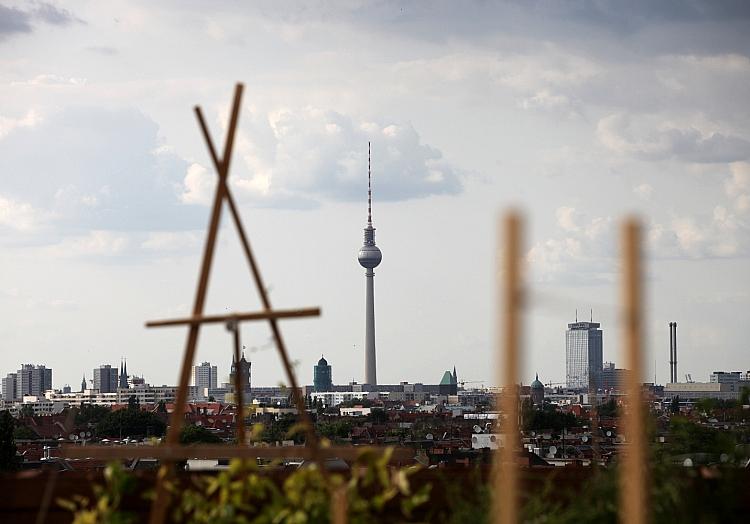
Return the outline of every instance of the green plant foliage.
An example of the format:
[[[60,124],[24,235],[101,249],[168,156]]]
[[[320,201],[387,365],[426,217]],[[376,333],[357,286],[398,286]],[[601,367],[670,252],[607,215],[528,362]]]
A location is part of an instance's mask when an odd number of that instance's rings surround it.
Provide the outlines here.
[[[95,425],[107,416],[111,411],[109,407],[94,404],[82,403],[81,406],[77,410],[75,416],[75,423],[77,426],[86,425]]]
[[[86,497],[78,495],[74,496],[72,500],[62,499],[57,499],[58,505],[74,513],[73,524],[133,524],[137,521],[135,515],[121,508],[123,496],[133,491],[136,480],[129,474],[125,472],[119,463],[111,463],[104,470],[105,486],[93,485],[94,500],[90,500]]]
[[[112,411],[106,414],[96,425],[96,432],[99,437],[136,437],[159,436],[164,435],[166,428],[165,423],[154,413],[129,408],[124,410]]]
[[[598,406],[598,415],[601,417],[617,417],[619,413],[618,408],[616,401],[613,398]]]
[[[522,405],[521,409],[522,413],[523,429],[525,431],[551,429],[549,430],[560,431],[564,428],[576,427],[581,425],[579,421],[574,414],[561,412],[557,407],[549,403],[545,403],[538,409],[527,399]]]
[[[238,459],[231,462],[229,469],[212,476],[194,476],[192,487],[178,491],[174,486],[170,488],[178,504],[172,514],[174,521],[195,524],[322,524],[330,522],[332,493],[344,489],[347,496],[349,522],[353,524],[371,524],[379,522],[421,522],[413,513],[429,500],[431,485],[425,485],[415,492],[411,490],[409,478],[418,468],[392,468],[388,466],[392,450],[381,453],[366,451],[356,460],[350,477],[322,472],[316,465],[310,464],[295,470],[279,485],[269,476],[263,474],[255,463]],[[132,492],[136,479],[116,464],[109,464],[105,471],[105,486],[94,486],[94,499],[76,495],[72,500],[57,500],[58,504],[74,513],[73,524],[131,524],[135,522],[135,516],[122,509],[123,496]]]
[[[32,440],[40,438],[32,429],[24,425],[20,424],[15,427],[14,432],[14,438],[17,440]]]
[[[180,434],[180,441],[182,444],[205,443],[221,443],[222,439],[218,436],[206,428],[205,427],[192,424],[188,424],[183,427]]]
[[[0,471],[12,471],[18,468],[17,448],[15,442],[14,432],[15,426],[15,420],[8,410],[4,410],[0,412]]]
[[[355,524],[366,524],[385,521],[386,515],[402,522],[411,522],[414,510],[429,500],[430,486],[426,485],[416,492],[411,491],[408,478],[417,468],[389,469],[391,449],[381,455],[370,451],[362,454],[356,462],[349,480],[338,474],[325,474],[312,463],[289,474],[280,487],[266,476],[262,475],[254,464],[239,460],[232,461],[229,469],[210,479],[197,478],[195,488],[182,491],[180,506],[173,515],[177,521],[195,524],[263,523],[284,524],[316,524],[330,522],[331,499],[334,490],[346,489],[350,523]]]
[[[680,416],[673,416],[670,421],[670,440],[668,448],[669,453],[676,455],[690,453],[706,453],[714,455],[719,455],[723,453],[732,454],[737,443],[732,432],[705,427]]]
[[[318,434],[333,441],[339,439],[345,439],[350,436],[353,426],[352,422],[344,420],[331,420],[333,421],[319,422],[317,425],[316,430]]]

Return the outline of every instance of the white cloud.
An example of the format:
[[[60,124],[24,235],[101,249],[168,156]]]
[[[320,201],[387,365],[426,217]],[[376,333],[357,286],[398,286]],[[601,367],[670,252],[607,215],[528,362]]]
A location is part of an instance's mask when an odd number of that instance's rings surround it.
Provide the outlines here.
[[[731,164],[730,169],[731,176],[725,183],[725,192],[732,202],[736,211],[742,213],[750,211],[750,163],[744,162],[739,162]]]
[[[17,128],[32,127],[38,124],[42,119],[35,109],[30,109],[23,117],[17,118],[13,118],[0,116],[0,140]]]
[[[30,204],[4,197],[0,194],[0,226],[4,226],[22,232],[28,232],[37,228],[44,219],[41,212],[33,208]]]
[[[287,107],[270,111],[248,110],[237,140],[237,152],[244,165],[236,164],[230,183],[238,189],[238,196],[254,201],[260,205],[299,206],[317,205],[320,200],[344,200],[361,199],[366,192],[367,160],[367,142],[372,142],[373,190],[379,200],[402,200],[438,194],[456,194],[463,189],[463,178],[456,168],[445,160],[438,149],[423,143],[420,136],[411,124],[391,121],[372,121],[314,107],[294,108]],[[215,175],[207,175],[200,167],[191,167],[184,181],[183,202],[205,202],[209,186],[213,192]]]
[[[571,284],[582,284],[608,280],[616,269],[612,259],[614,254],[613,248],[615,239],[613,238],[612,221],[610,217],[597,217],[589,218],[572,207],[562,206],[555,211],[557,225],[560,235],[537,243],[528,252],[526,258],[530,265],[534,281],[565,281]]]
[[[563,206],[558,208],[556,212],[557,225],[566,231],[577,231],[579,228],[575,221],[579,215],[576,211],[575,208]]]
[[[200,245],[200,236],[194,232],[180,232],[163,231],[159,232],[150,232],[145,240],[140,244],[141,248],[150,251],[169,252],[193,249]]]
[[[596,132],[599,140],[604,146],[616,153],[649,160],[660,160],[674,158],[687,162],[708,163],[736,162],[750,157],[750,142],[742,138],[725,133],[711,131],[704,132],[696,126],[678,127],[668,122],[660,122],[652,118],[634,118],[624,113],[615,113],[602,118],[598,123]]]
[[[106,257],[115,256],[123,254],[130,245],[130,241],[127,235],[111,231],[101,230],[92,230],[88,234],[80,236],[66,238],[59,243],[48,248],[52,255],[64,257]]]
[[[653,187],[647,183],[643,183],[633,188],[633,192],[642,200],[650,200],[653,194]]]
[[[203,221],[201,210],[183,206],[180,197],[187,163],[168,149],[158,135],[159,128],[153,120],[133,109],[110,110],[90,107],[70,106],[64,109],[50,113],[41,121],[34,111],[29,111],[24,118],[10,125],[16,130],[0,140],[0,153],[4,171],[15,175],[0,178],[0,193],[27,203],[44,215],[54,215],[55,221],[49,221],[51,241],[71,232],[79,234],[82,229],[137,231],[176,229],[191,229]],[[28,238],[31,243],[40,242],[40,238]]]
[[[26,85],[31,86],[83,86],[87,84],[87,78],[69,77],[65,77],[54,74],[40,74],[27,81],[20,81],[12,82],[11,85],[16,86],[22,86]]]
[[[216,187],[217,177],[214,173],[209,173],[207,169],[198,163],[193,163],[188,168],[184,180],[184,190],[181,196],[182,202],[188,204],[200,204],[207,205],[210,203]]]

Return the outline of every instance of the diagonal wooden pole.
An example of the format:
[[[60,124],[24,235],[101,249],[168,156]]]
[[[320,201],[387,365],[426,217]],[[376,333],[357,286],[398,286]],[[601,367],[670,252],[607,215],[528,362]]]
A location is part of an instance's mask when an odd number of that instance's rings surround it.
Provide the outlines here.
[[[314,450],[318,449],[319,445],[314,426],[306,410],[301,391],[298,385],[291,361],[276,318],[269,317],[269,323],[285,372],[288,381],[292,389],[296,406],[305,428],[307,442]],[[224,194],[234,223],[237,229],[242,247],[249,266],[264,309],[267,313],[272,310],[270,299],[243,225],[234,199],[230,190],[226,184],[226,180],[220,179],[219,183],[224,185]],[[205,121],[200,108],[196,108],[196,115],[210,154],[215,164],[219,161]]]
[[[198,284],[192,314],[200,317],[203,312],[220,220],[222,204],[226,186],[225,182],[229,168],[243,89],[242,84],[236,84],[233,103],[223,157],[216,165],[220,181],[217,186],[213,202]],[[201,324],[190,324],[181,370],[179,386],[167,436],[167,444],[177,444],[184,421],[184,410],[187,402],[188,384],[190,376],[190,369],[193,363]],[[169,495],[165,483],[172,467],[169,463],[160,468],[157,479],[156,496],[150,517],[151,524],[161,524],[165,519]]]
[[[493,514],[492,522],[496,524],[518,524],[518,495],[519,475],[516,454],[520,444],[518,421],[518,371],[520,359],[520,310],[522,294],[520,267],[521,247],[521,219],[517,213],[511,212],[507,216],[501,229],[502,237],[498,240],[501,247],[504,241],[503,264],[499,272],[502,277],[502,312],[499,354],[502,363],[500,376],[503,389],[500,399],[500,412],[505,416],[501,425],[504,436],[503,447],[495,454],[494,477]]]
[[[628,447],[620,473],[620,502],[619,507],[620,521],[624,524],[643,524],[647,522],[647,488],[646,443],[644,423],[644,405],[642,399],[642,351],[641,347],[642,327],[642,275],[640,245],[641,241],[641,231],[639,222],[631,217],[623,224],[622,245],[624,268],[623,291],[625,332],[626,366],[630,371],[626,376],[628,403],[624,418],[624,431],[628,443]]]

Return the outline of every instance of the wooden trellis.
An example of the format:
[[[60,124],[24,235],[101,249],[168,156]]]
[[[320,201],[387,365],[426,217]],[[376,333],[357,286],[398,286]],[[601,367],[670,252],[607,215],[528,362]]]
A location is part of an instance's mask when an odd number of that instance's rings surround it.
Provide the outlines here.
[[[324,459],[336,457],[355,460],[362,452],[362,448],[340,447],[321,447],[305,405],[278,323],[279,319],[319,316],[320,308],[281,310],[273,309],[231,191],[227,182],[243,92],[243,84],[236,84],[223,156],[219,158],[200,107],[195,108],[197,119],[218,176],[218,181],[213,201],[192,315],[188,317],[147,322],[146,327],[189,326],[188,334],[181,369],[175,404],[166,438],[166,445],[134,447],[89,446],[63,448],[62,456],[69,458],[117,459],[150,457],[159,459],[162,463],[157,478],[156,494],[150,517],[151,524],[164,523],[169,502],[168,480],[173,476],[175,462],[192,458],[215,459],[219,458],[296,457],[308,458],[316,462],[325,476]],[[188,383],[201,328],[204,324],[224,322],[233,334],[233,350],[236,362],[240,360],[239,323],[260,320],[268,321],[306,436],[306,447],[268,448],[246,446],[244,434],[244,404],[241,372],[235,373],[235,402],[237,406],[237,446],[213,445],[181,446],[178,440],[183,424],[188,392]],[[225,201],[239,236],[243,251],[263,307],[260,312],[241,312],[219,315],[204,315],[204,308],[222,208]],[[346,520],[345,492],[332,493],[332,517],[334,522],[343,524]],[[409,450],[397,449],[392,457],[403,460],[413,455]]]

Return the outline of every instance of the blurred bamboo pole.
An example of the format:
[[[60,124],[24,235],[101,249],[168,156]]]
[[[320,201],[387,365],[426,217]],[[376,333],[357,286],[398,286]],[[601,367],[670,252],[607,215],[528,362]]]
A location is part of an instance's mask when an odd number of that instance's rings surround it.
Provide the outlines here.
[[[628,402],[623,419],[624,431],[628,444],[620,474],[620,501],[619,505],[620,521],[624,524],[644,524],[647,520],[647,485],[644,416],[641,381],[642,371],[642,350],[641,346],[642,328],[642,275],[640,245],[641,230],[639,222],[633,217],[625,222],[622,235],[624,264],[623,293],[625,330],[626,368],[631,371],[627,376],[627,394]]]
[[[504,438],[499,453],[495,453],[493,523],[498,524],[516,524],[518,520],[518,494],[519,476],[516,455],[519,444],[517,376],[519,365],[519,312],[522,292],[520,281],[521,229],[521,219],[517,212],[511,212],[505,217],[498,240],[499,247],[504,245],[502,265],[498,273],[502,299],[501,320],[502,331],[499,335],[498,353],[502,364],[499,371],[503,389],[500,395],[500,411],[506,416],[501,425]]]
[[[348,524],[348,500],[347,496],[346,485],[344,485],[334,488],[331,495],[331,524]]]

